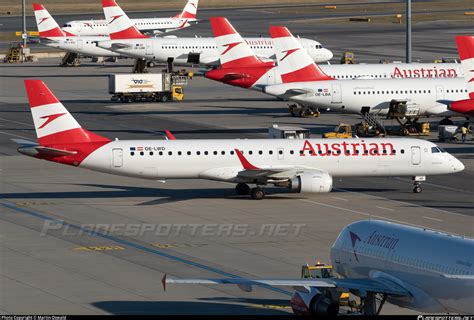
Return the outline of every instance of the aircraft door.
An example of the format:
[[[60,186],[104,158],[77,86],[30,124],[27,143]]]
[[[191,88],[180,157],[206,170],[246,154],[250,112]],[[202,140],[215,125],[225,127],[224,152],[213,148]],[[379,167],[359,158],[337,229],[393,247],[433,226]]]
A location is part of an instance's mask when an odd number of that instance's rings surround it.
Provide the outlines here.
[[[282,148],[277,148],[277,152],[278,160],[283,160],[284,158],[284,149]]]
[[[411,147],[411,159],[412,165],[419,165],[421,162],[421,148],[417,146],[413,146],[415,147]]]
[[[332,103],[341,103],[342,101],[341,85],[339,84],[333,84],[332,87]]]
[[[146,50],[145,54],[148,55],[153,55],[153,42],[151,41],[147,41],[146,44]]]
[[[436,100],[443,100],[445,97],[444,90],[444,86],[442,85],[437,85],[436,88]]]
[[[82,49],[83,47],[83,41],[82,39],[78,39],[77,42],[77,47],[78,49]]]
[[[122,167],[123,163],[123,149],[119,148],[111,150],[113,151],[112,161],[112,165],[114,168],[118,168]]]

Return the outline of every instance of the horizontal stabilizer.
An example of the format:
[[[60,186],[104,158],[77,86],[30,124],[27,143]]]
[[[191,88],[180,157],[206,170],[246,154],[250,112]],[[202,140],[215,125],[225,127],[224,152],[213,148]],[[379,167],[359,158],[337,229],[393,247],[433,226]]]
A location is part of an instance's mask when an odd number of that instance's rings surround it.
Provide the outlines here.
[[[38,156],[43,157],[59,157],[63,156],[74,155],[78,153],[75,151],[70,151],[41,146],[24,146],[18,148],[18,152],[26,155],[34,157]]]

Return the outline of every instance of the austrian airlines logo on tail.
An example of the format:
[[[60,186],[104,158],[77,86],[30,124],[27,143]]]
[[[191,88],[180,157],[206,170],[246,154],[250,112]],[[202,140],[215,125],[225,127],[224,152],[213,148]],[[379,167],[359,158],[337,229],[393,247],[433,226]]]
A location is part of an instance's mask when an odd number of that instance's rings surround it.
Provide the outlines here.
[[[229,51],[238,45],[242,43],[243,42],[233,42],[235,43],[231,43],[223,45],[223,46],[227,47],[222,53],[222,55],[226,54]]]
[[[41,24],[48,19],[50,18],[48,17],[43,17],[45,18],[41,18],[38,24],[39,26]]]
[[[111,21],[108,23],[111,24],[116,20],[121,17],[123,16],[121,15],[115,15],[117,16],[113,16]]]
[[[283,51],[286,54],[279,60],[282,61],[286,58],[291,54],[299,50],[299,48],[295,48],[297,49],[291,49]]]
[[[40,119],[48,119],[37,129],[41,129],[43,128],[53,121],[61,116],[65,115],[67,113],[56,113],[58,114],[54,114],[40,117]]]

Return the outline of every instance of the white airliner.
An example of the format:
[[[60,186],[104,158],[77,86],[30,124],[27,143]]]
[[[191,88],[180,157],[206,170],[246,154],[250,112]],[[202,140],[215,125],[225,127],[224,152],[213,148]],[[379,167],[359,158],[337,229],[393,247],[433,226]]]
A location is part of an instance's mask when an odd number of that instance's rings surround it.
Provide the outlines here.
[[[281,69],[273,63],[262,61],[225,17],[211,17],[210,21],[217,46],[219,51],[220,67],[206,72],[205,77],[227,84],[261,91],[265,86],[283,83]],[[462,69],[460,64],[360,64],[358,65],[322,65],[321,69],[332,78],[339,79],[375,79],[435,77],[455,78],[462,75]],[[234,45],[229,49],[230,43]]]
[[[41,80],[24,80],[38,139],[38,145],[19,147],[18,152],[38,158],[112,174],[156,180],[177,179],[205,179],[237,183],[236,192],[241,195],[250,194],[255,199],[262,199],[266,193],[259,186],[271,184],[297,192],[318,193],[331,191],[334,177],[367,176],[419,176],[446,174],[460,172],[465,166],[458,160],[429,141],[418,139],[313,139],[302,140],[270,139],[172,140],[110,140],[83,129]],[[415,185],[414,192],[421,192],[421,186]],[[250,189],[247,184],[257,184],[256,188]]]
[[[159,34],[183,29],[190,26],[193,23],[197,23],[197,16],[198,0],[189,0],[181,13],[173,17],[167,18],[149,18],[131,19],[132,23],[141,31],[146,33],[150,32],[154,34]],[[109,33],[107,25],[107,20],[80,20],[78,21],[70,21],[65,23],[62,28],[67,33],[81,36],[87,36],[108,35]]]
[[[338,299],[342,291],[348,291],[362,298],[365,304],[363,314],[370,315],[379,314],[385,301],[403,307],[423,312],[436,313],[457,313],[469,315],[474,313],[474,240],[436,231],[377,220],[366,220],[353,223],[344,228],[331,248],[331,261],[336,271],[342,278],[300,279],[249,279],[241,278],[219,279],[171,279],[165,276],[162,283],[201,284],[205,285],[220,284],[234,284],[244,291],[251,291],[253,286],[281,286],[292,287],[296,290],[291,299],[292,310],[298,314],[325,315],[336,315],[339,311]],[[378,306],[375,299],[376,295],[382,295],[382,304]]]
[[[467,89],[467,81],[463,77],[453,78],[384,79],[367,80],[363,79],[337,80],[329,76],[314,63],[310,59],[286,27],[270,26],[270,32],[275,43],[277,57],[283,84],[263,87],[263,91],[268,94],[307,105],[359,114],[369,112],[384,116],[402,106],[396,113],[403,113],[404,117],[415,117],[434,115],[447,117],[461,115],[447,108],[451,102],[468,99],[473,88]]]
[[[114,0],[103,0],[103,4],[104,14],[108,23],[109,29],[110,41],[102,41],[98,43],[98,46],[130,57],[156,61],[162,63],[171,62],[181,65],[204,65],[208,66],[219,65],[219,55],[214,38],[179,38],[175,37],[153,38],[149,38],[140,32]],[[269,38],[246,38],[245,40],[260,58],[270,61],[275,57],[275,51],[273,47],[273,41]],[[298,40],[314,61],[323,62],[332,59],[332,52],[327,49],[323,48],[319,42],[312,40],[302,38]],[[230,43],[229,50],[237,44]]]
[[[78,36],[72,35],[60,29],[59,26],[43,5],[35,3],[33,3],[34,12],[38,29],[42,43],[46,44],[48,46],[58,48],[63,50],[88,56],[105,57],[114,57],[121,56],[120,54],[112,51],[101,48],[95,44],[99,41],[108,40],[108,36]]]

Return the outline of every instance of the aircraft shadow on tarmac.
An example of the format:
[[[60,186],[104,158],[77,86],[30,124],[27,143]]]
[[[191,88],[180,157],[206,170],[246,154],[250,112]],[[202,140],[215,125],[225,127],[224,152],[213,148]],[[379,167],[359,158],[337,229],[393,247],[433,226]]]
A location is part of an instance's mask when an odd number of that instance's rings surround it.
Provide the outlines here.
[[[111,314],[119,315],[132,314],[150,314],[173,315],[221,315],[225,314],[232,315],[236,314],[243,315],[287,315],[291,309],[280,310],[271,307],[284,307],[288,306],[288,300],[260,299],[229,299],[216,297],[218,298],[205,298],[206,302],[174,301],[101,301],[92,303],[93,306]],[[220,302],[209,302],[207,301],[221,301],[223,300],[234,303]]]
[[[108,198],[112,199],[117,198],[132,198],[149,197],[154,199],[137,204],[138,205],[158,205],[164,203],[176,202],[197,199],[220,199],[250,201],[254,201],[248,196],[238,196],[232,188],[224,188],[169,189],[153,188],[116,185],[86,184],[74,184],[74,186],[81,186],[108,189],[120,189],[118,190],[95,191],[57,192],[5,193],[0,194],[0,199],[85,199]],[[304,199],[304,197],[299,197],[287,192],[283,189],[273,188],[266,188],[268,198],[272,200]],[[273,190],[278,194],[272,194]]]

